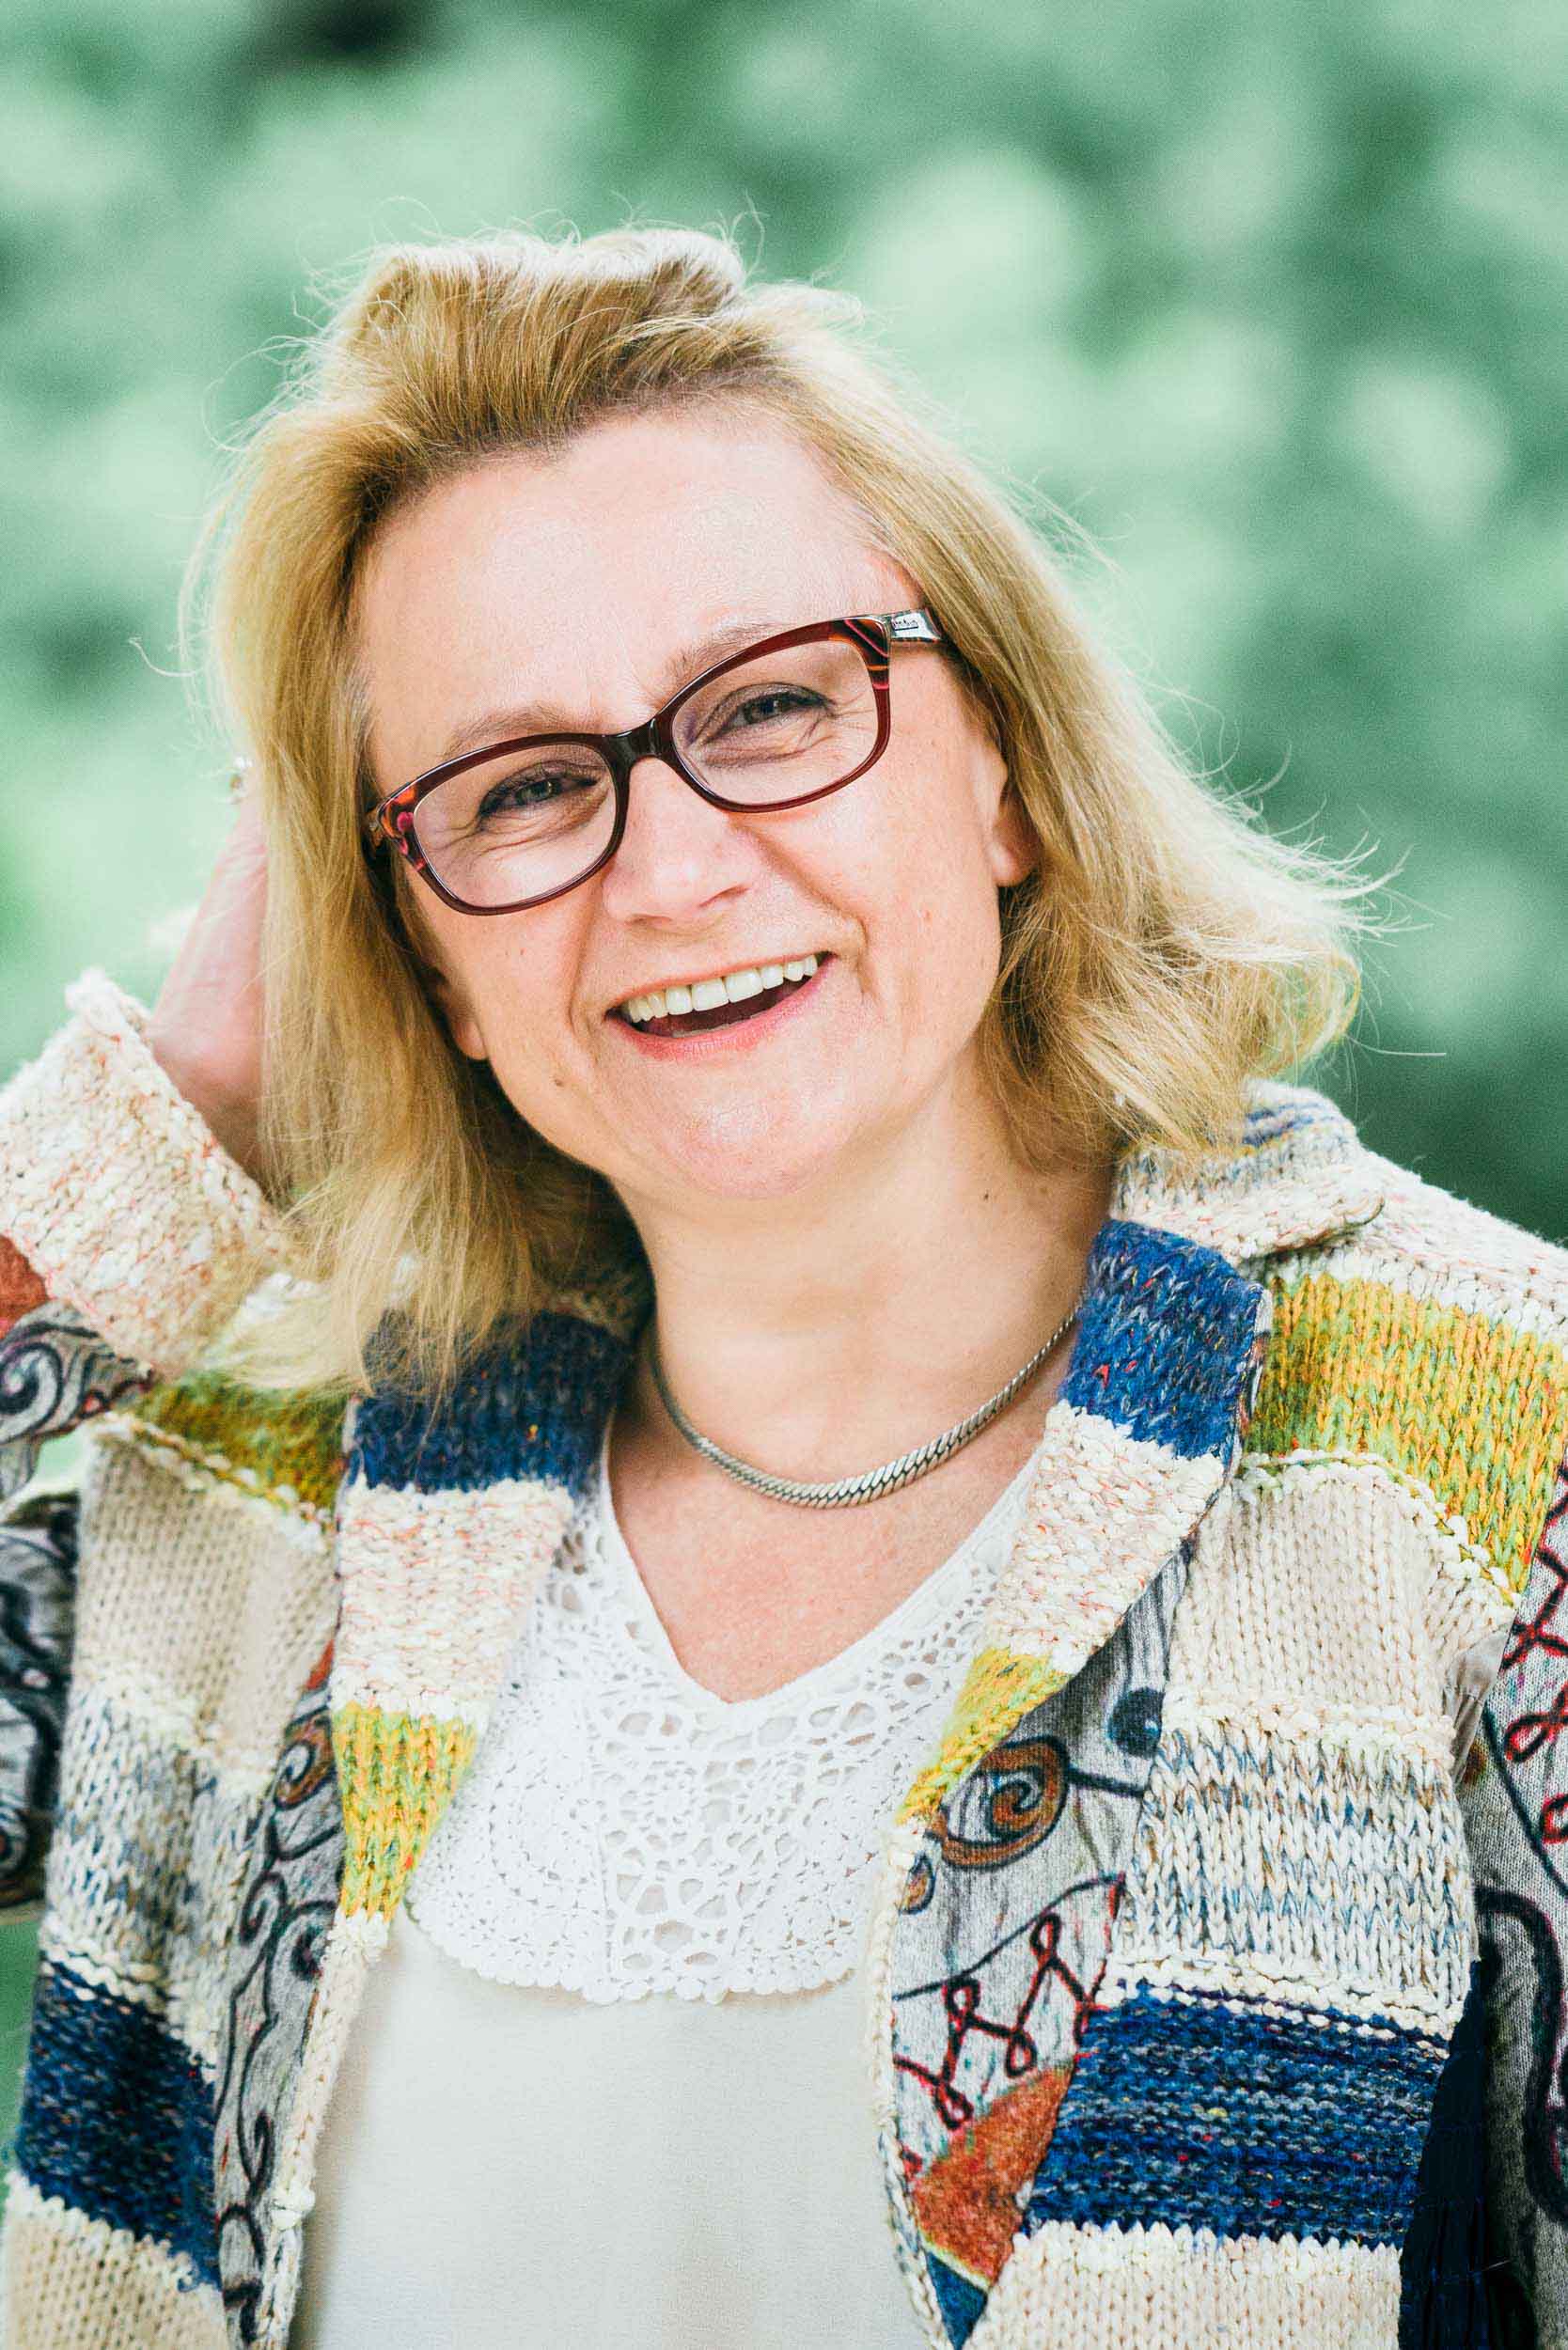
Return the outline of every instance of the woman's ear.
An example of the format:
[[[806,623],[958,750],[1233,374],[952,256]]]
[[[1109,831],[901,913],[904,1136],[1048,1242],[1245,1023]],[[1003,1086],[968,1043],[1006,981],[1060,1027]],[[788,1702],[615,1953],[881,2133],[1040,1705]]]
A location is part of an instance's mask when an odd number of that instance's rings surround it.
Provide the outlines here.
[[[425,962],[423,966],[428,989],[447,1026],[457,1049],[468,1058],[479,1061],[488,1060],[488,1052],[466,997],[461,989],[431,963]]]
[[[993,876],[998,887],[1013,885],[1037,869],[1041,853],[1039,839],[1011,777],[1003,724],[989,692],[979,679],[966,673],[959,682],[973,734],[977,788],[987,830],[987,854]]]
[[[1037,868],[1042,846],[1011,776],[1008,761],[994,727],[988,727],[986,744],[980,755],[986,794],[988,861],[997,887],[1014,885]]]
[[[998,886],[1012,885],[1036,870],[1040,860],[1040,844],[1017,789],[1004,768],[1002,787],[996,802],[991,828],[990,850],[991,870]]]

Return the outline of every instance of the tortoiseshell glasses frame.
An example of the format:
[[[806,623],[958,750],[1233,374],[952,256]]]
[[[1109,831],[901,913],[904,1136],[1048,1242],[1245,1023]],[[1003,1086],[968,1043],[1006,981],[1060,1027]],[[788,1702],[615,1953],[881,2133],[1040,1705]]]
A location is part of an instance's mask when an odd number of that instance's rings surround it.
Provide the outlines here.
[[[362,821],[370,848],[391,847],[399,851],[440,900],[458,912],[478,916],[512,913],[548,901],[585,883],[612,858],[624,833],[632,766],[651,756],[670,766],[707,802],[732,812],[751,814],[808,804],[839,790],[869,770],[885,752],[890,732],[889,660],[894,645],[945,646],[949,643],[929,611],[914,609],[885,614],[857,614],[799,626],[751,644],[695,676],[644,723],[617,734],[553,731],[490,743],[422,773],[379,802]],[[833,639],[852,642],[864,661],[874,697],[876,732],[870,752],[844,776],[804,793],[769,801],[730,800],[693,772],[680,752],[673,725],[683,705],[715,680],[767,654],[807,643]],[[599,752],[608,768],[615,793],[614,823],[607,843],[588,867],[571,880],[535,895],[502,904],[475,905],[452,894],[431,869],[418,841],[417,812],[420,802],[444,781],[486,760],[551,744],[579,745]]]

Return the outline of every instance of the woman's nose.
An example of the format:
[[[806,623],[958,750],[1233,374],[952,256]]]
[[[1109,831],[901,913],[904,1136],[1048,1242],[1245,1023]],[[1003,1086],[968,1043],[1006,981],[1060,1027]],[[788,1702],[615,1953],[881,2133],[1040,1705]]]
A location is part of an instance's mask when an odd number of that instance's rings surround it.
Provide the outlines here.
[[[705,800],[665,760],[651,755],[635,760],[629,773],[626,819],[621,840],[604,875],[602,896],[605,910],[618,919],[691,919],[713,899],[745,883],[755,870],[755,850],[744,821]]]

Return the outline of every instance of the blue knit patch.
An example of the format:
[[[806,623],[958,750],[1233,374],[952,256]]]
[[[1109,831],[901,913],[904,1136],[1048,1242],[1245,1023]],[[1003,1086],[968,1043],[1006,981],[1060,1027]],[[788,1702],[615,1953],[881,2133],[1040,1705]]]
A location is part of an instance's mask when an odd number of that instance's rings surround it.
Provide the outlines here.
[[[347,1471],[368,1484],[428,1492],[472,1491],[502,1479],[538,1479],[566,1487],[575,1498],[586,1493],[606,1421],[632,1360],[628,1342],[581,1317],[541,1312],[520,1337],[513,1332],[486,1349],[462,1375],[445,1402],[433,1410],[426,1400],[404,1389],[380,1386],[358,1405]]]
[[[1233,1435],[1237,1398],[1250,1355],[1261,1289],[1215,1251],[1168,1232],[1108,1218],[1097,1236],[1090,1257],[1086,1298],[1062,1397],[1078,1410],[1108,1418],[1137,1439],[1161,1443],[1179,1458],[1228,1457]]]
[[[1239,2011],[1212,1998],[1160,1998],[1144,1992],[1092,2017],[1047,2155],[1034,2182],[1024,2222],[1027,2233],[1053,2220],[1083,2225],[1210,2228],[1222,2236],[1338,2238],[1375,2245],[1399,2245],[1409,2223],[1443,2047],[1380,2018],[1373,2029],[1309,2014]]]
[[[212,2088],[189,2051],[145,2009],[88,1983],[68,1967],[45,1961],[39,1968],[16,2154],[17,2166],[36,2188],[95,2218],[142,2237],[161,2240],[190,2260],[201,2282],[218,2285],[212,2186],[213,2123]]]
[[[945,2328],[956,2350],[962,2349],[986,2309],[987,2297],[984,2291],[928,2250],[926,2264]]]

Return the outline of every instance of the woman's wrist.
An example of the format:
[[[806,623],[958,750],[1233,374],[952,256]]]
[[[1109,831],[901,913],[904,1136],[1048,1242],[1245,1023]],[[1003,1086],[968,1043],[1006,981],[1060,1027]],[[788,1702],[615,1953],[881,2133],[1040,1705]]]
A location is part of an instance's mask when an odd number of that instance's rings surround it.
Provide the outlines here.
[[[254,1103],[227,1091],[219,1080],[180,1050],[179,1043],[150,1022],[144,1035],[148,1049],[181,1097],[200,1118],[219,1146],[255,1182],[259,1182],[259,1120]]]

